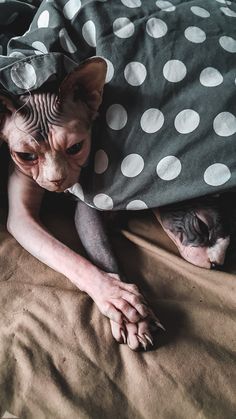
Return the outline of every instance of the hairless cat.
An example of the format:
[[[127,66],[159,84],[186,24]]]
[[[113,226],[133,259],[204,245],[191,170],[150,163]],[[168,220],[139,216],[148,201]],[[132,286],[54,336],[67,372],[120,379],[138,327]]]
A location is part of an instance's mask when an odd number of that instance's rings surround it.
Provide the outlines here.
[[[106,72],[106,62],[101,58],[96,57],[86,61],[69,74],[55,92],[47,91],[36,91],[31,94],[14,97],[1,95],[1,101],[4,107],[1,124],[1,136],[8,144],[14,165],[11,169],[9,179],[9,203],[8,230],[26,250],[46,264],[67,277],[81,290],[86,292],[96,303],[100,311],[110,319],[112,334],[118,342],[128,344],[131,349],[136,350],[140,347],[146,349],[153,345],[153,331],[163,326],[150,308],[136,285],[124,282],[98,211],[78,201],[75,216],[75,224],[81,240],[91,261],[82,257],[54,238],[40,221],[39,214],[42,199],[45,189],[54,192],[63,192],[76,183],[87,160],[91,149],[91,128],[102,100],[102,95]],[[156,209],[152,210],[165,230],[176,244],[184,258],[197,265],[207,268],[214,268],[223,263],[226,250],[229,243],[229,234],[222,217],[222,212],[217,200],[206,203],[204,200],[191,202],[183,207]]]

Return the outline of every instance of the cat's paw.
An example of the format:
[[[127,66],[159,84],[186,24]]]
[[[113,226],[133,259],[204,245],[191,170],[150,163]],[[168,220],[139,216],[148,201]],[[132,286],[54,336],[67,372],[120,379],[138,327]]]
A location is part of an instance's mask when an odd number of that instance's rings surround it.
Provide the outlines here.
[[[107,273],[100,271],[95,280],[92,288],[88,293],[97,305],[101,313],[117,323],[122,324],[126,321],[131,323],[135,323],[145,318],[149,315],[149,310],[146,302],[136,285],[122,282],[117,275]]]
[[[164,328],[158,320],[151,318],[147,318],[136,323],[132,323],[128,322],[122,324],[118,324],[111,320],[110,321],[112,334],[116,341],[120,343],[127,344],[131,350],[137,351],[141,349],[147,350],[151,349],[154,345],[154,335],[158,328],[165,330]]]

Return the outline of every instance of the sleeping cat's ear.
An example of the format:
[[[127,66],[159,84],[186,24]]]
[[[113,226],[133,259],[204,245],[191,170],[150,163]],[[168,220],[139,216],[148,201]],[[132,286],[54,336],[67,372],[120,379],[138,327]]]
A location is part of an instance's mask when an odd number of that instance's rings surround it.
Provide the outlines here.
[[[70,73],[69,73],[60,86],[59,91],[59,96],[61,103],[65,102],[69,99],[75,102],[81,100],[79,101],[85,102],[92,112],[95,115],[102,101],[102,97],[103,89],[105,81],[107,69],[107,65],[105,60],[99,57],[95,57],[85,61],[81,64],[74,70]]]

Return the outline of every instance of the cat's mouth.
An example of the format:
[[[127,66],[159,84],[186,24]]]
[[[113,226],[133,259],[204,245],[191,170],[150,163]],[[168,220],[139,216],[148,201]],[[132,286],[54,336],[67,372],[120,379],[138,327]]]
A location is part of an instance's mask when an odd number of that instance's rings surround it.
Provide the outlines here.
[[[41,187],[49,191],[50,192],[60,193],[64,192],[76,183],[77,180],[72,181],[69,182],[67,181],[57,182],[60,184],[56,184],[52,182],[37,182]]]

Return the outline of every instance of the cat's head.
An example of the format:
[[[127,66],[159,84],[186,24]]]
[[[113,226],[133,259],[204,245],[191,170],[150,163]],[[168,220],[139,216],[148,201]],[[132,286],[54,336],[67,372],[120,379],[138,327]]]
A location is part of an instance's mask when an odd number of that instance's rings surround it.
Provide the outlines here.
[[[92,123],[95,118],[102,99],[102,95],[106,74],[106,62],[102,58],[96,57],[86,61],[75,69],[65,78],[56,92],[34,92],[14,98],[0,95],[0,102],[4,108],[1,114],[1,120],[0,135],[8,144],[11,156],[18,168],[25,174],[31,177],[42,187],[50,191],[61,192],[71,186],[78,181],[81,169],[86,163],[90,152]]]

